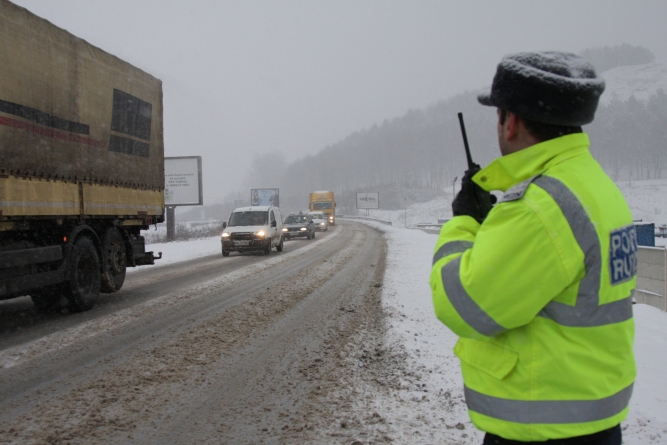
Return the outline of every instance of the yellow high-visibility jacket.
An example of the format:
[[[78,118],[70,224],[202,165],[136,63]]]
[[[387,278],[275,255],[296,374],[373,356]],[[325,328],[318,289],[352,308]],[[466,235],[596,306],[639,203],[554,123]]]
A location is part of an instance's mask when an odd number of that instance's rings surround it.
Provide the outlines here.
[[[436,316],[460,337],[454,351],[461,361],[466,401],[472,422],[481,430],[512,440],[537,441],[590,434],[615,426],[626,417],[636,371],[633,352],[634,322],[632,312],[632,292],[636,284],[637,240],[631,213],[623,195],[590,154],[588,135],[578,133],[543,142],[496,160],[472,177],[484,189],[506,192],[481,225],[469,216],[454,217],[443,226],[435,250],[430,281]]]

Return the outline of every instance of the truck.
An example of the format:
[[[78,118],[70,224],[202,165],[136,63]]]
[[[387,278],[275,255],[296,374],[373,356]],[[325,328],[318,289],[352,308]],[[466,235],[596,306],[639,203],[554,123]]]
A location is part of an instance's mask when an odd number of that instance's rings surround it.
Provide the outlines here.
[[[151,264],[159,257],[147,251],[141,231],[164,220],[164,155],[162,105],[162,84],[160,80],[6,0],[0,0],[0,172],[0,300],[29,295],[39,311],[65,307],[72,311],[84,311],[92,308],[100,292],[110,293],[120,290],[125,279],[126,268]]]
[[[309,193],[309,211],[322,211],[328,219],[330,225],[335,225],[335,209],[336,205],[333,191],[317,191]]]

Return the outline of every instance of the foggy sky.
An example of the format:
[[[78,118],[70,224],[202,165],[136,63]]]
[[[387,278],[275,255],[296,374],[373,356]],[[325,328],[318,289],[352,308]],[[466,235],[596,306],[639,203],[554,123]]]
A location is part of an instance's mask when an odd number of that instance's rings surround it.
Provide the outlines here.
[[[497,64],[505,53],[548,49],[578,52],[589,47],[626,44],[647,46],[660,62],[667,62],[667,2],[650,0],[562,0],[374,1],[130,0],[13,0],[17,4],[163,80],[165,156],[203,156],[204,204],[219,202],[231,191],[275,185],[243,182],[253,154],[282,150],[290,161],[312,154],[352,133],[457,94],[490,85]]]

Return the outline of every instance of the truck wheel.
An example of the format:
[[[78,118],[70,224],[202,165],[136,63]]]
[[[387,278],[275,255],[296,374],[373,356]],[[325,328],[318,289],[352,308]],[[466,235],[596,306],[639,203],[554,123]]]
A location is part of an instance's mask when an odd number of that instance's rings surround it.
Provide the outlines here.
[[[110,293],[120,290],[124,282],[126,274],[126,247],[122,236],[116,227],[107,230],[102,238],[103,272],[101,282],[101,292]]]
[[[272,248],[271,243],[271,239],[268,239],[266,245],[264,252],[265,255],[270,255],[271,253]]]
[[[229,257],[230,253],[230,251],[223,249],[222,250],[222,256],[225,257]]]
[[[69,303],[69,308],[78,312],[85,311],[91,309],[94,305],[99,293],[101,278],[99,258],[95,247],[92,241],[87,236],[80,236],[75,242],[68,261],[68,268],[66,272],[66,281],[65,285],[66,297]]]
[[[282,252],[283,250],[283,239],[281,236],[280,241],[279,245],[276,248],[276,249],[278,252]]]

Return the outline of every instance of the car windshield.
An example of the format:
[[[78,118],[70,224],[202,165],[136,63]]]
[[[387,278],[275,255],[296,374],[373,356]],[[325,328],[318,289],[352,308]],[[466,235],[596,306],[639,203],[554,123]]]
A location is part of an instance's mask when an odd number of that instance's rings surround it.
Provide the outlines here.
[[[286,224],[290,224],[307,223],[307,217],[303,215],[290,215],[286,218],[285,222]]]
[[[324,217],[323,213],[311,213],[311,217],[314,219],[324,219]]]
[[[313,209],[316,210],[331,209],[332,207],[332,203],[330,202],[313,202]]]
[[[264,211],[246,211],[242,212],[234,212],[231,216],[229,222],[229,226],[258,226],[267,224],[267,218],[268,212]]]

